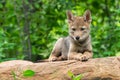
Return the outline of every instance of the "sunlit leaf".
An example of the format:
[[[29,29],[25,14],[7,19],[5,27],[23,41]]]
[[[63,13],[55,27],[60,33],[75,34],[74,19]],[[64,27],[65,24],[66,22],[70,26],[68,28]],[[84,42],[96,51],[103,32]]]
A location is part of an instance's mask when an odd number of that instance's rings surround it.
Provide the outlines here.
[[[35,75],[35,72],[32,70],[27,70],[23,71],[23,76],[27,77],[31,77]]]

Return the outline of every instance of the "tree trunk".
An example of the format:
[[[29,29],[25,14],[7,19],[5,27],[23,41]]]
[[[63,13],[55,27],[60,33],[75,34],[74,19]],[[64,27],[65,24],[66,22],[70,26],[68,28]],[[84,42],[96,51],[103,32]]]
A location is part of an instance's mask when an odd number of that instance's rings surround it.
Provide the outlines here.
[[[84,62],[73,60],[61,61],[53,62],[33,63],[28,61],[24,61],[18,60],[4,62],[0,64],[0,80],[15,80],[16,77],[16,80],[71,80],[71,79],[68,75],[68,71],[70,71],[75,75],[83,74],[82,75],[82,79],[80,80],[120,80],[120,57],[110,57],[108,58],[101,58],[91,59],[88,61]],[[34,71],[35,71],[36,74],[34,76],[30,77],[24,77],[22,74],[24,70],[28,70],[26,69],[30,69]],[[11,74],[14,72],[15,75]]]
[[[29,60],[31,60],[31,56],[32,52],[31,51],[31,47],[30,34],[30,20],[27,18],[30,16],[29,5],[26,4],[24,0],[23,1],[23,10],[25,21],[23,30],[24,36],[24,42],[23,40],[24,44],[24,47],[23,47],[25,55],[26,55],[26,59]]]

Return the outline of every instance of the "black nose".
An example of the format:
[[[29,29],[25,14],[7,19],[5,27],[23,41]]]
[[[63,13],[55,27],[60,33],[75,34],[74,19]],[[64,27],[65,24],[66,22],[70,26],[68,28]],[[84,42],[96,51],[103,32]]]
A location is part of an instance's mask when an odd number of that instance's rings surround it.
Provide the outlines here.
[[[79,40],[80,37],[78,36],[77,35],[76,40]]]

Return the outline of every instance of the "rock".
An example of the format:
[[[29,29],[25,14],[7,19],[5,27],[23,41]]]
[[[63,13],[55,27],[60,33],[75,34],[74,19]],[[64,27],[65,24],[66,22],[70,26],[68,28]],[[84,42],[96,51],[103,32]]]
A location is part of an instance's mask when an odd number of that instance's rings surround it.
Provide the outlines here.
[[[0,80],[71,80],[71,79],[68,75],[68,71],[70,71],[75,75],[83,74],[82,75],[82,79],[80,80],[120,80],[120,57],[110,57],[106,58],[99,58],[91,59],[88,61],[84,62],[73,60],[62,61],[52,62],[33,63],[29,61],[19,60],[8,61],[0,63]],[[35,75],[31,77],[27,77],[23,76],[23,71],[24,71],[29,69],[35,71]]]

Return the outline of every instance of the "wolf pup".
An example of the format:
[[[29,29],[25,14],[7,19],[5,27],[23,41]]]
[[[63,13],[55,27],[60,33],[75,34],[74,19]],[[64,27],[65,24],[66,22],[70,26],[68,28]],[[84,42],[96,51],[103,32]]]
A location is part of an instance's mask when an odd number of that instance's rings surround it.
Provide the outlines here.
[[[90,30],[90,25],[92,20],[91,17],[91,12],[88,10],[86,10],[83,16],[79,17],[80,16],[75,16],[69,11],[67,11],[67,16],[69,28],[69,36],[66,36],[68,37],[58,39],[53,49],[49,58],[49,61],[54,61],[74,59],[75,60],[86,61],[93,56],[91,43]]]

